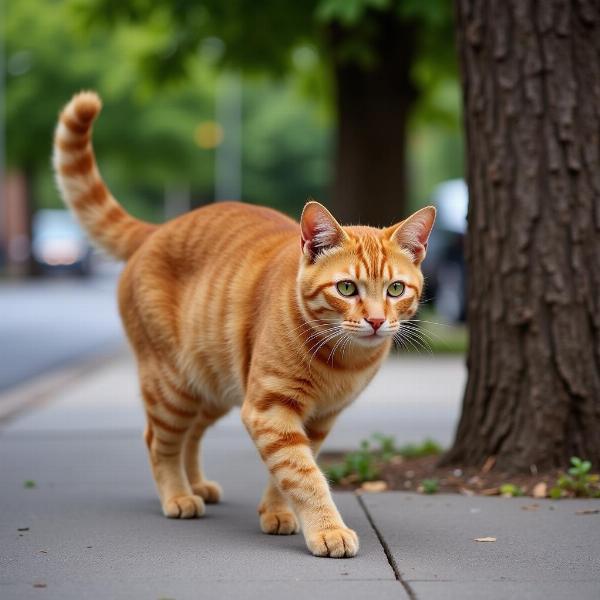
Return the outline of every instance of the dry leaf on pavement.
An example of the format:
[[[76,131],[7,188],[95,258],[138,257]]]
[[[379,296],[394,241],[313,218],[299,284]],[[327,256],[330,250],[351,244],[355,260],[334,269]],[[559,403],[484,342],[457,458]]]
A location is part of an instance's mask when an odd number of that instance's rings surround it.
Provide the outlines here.
[[[545,498],[547,495],[547,484],[544,482],[539,482],[539,483],[535,485],[532,491],[532,494],[534,498]]]
[[[474,541],[479,542],[496,542],[497,538],[495,537],[481,537],[479,538],[475,538]]]
[[[380,480],[376,481],[364,482],[359,490],[366,492],[371,493],[377,493],[385,491],[389,488],[386,482]]]
[[[579,515],[585,515],[598,514],[600,513],[600,509],[581,509],[583,510],[579,510],[574,514]]]

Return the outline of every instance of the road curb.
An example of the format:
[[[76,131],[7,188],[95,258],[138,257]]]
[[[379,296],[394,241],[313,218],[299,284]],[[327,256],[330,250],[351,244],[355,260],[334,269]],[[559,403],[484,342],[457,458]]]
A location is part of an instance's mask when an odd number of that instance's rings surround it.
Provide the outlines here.
[[[3,426],[21,414],[38,408],[56,396],[58,392],[78,382],[83,378],[103,367],[122,358],[127,354],[127,348],[122,345],[111,350],[106,350],[92,357],[77,361],[64,368],[41,375],[29,382],[19,385],[15,388],[0,394],[0,426]]]

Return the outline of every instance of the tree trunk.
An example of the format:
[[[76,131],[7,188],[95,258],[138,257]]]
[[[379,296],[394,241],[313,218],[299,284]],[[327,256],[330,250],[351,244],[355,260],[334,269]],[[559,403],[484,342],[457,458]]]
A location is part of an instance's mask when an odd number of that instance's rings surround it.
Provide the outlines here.
[[[348,60],[345,54],[355,34],[336,24],[329,29],[330,51],[334,58],[334,77],[336,89],[337,131],[334,182],[332,192],[332,209],[336,217],[345,223],[388,226],[406,216],[406,181],[405,158],[407,119],[416,94],[410,79],[410,74],[414,53],[414,26],[399,21],[393,14],[369,14],[373,38],[368,41],[373,63],[367,57],[365,65],[356,60]],[[361,29],[368,29],[362,22]]]
[[[463,79],[470,201],[466,249],[469,272],[468,320],[470,328],[469,375],[456,439],[444,462],[476,466],[495,455],[497,468],[514,471],[565,466],[573,454],[600,464],[600,3],[590,1],[456,0],[458,41]]]

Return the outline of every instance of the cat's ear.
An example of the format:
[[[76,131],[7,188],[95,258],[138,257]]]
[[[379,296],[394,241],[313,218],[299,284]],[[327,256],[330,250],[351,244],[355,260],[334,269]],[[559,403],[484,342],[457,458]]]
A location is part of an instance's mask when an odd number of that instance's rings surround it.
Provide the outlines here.
[[[389,238],[408,250],[412,255],[414,264],[419,265],[425,257],[428,241],[431,232],[435,221],[436,213],[436,209],[431,205],[421,209],[402,222],[386,229],[385,231]]]
[[[314,260],[319,253],[339,245],[347,238],[347,235],[337,221],[325,207],[316,201],[310,200],[305,206],[300,220],[301,226],[301,242],[304,255],[310,260]]]

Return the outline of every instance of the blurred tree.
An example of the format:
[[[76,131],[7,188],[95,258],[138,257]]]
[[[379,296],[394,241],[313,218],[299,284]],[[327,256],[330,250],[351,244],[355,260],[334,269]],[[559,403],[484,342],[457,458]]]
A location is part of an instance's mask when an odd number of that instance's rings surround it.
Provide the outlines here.
[[[151,99],[145,94],[137,76],[119,56],[146,41],[128,36],[124,30],[116,31],[110,39],[99,35],[83,38],[69,25],[70,12],[63,1],[11,0],[2,26],[6,44],[7,64],[7,155],[9,166],[25,172],[29,178],[32,209],[58,201],[57,195],[38,183],[50,181],[50,159],[53,131],[59,110],[74,92],[83,88],[101,88],[109,101],[95,137],[100,163],[125,204],[149,218],[161,217],[163,186],[170,180],[182,179],[202,188],[210,196],[212,172],[210,161],[200,159],[202,152],[194,143],[193,134],[201,113],[212,114],[212,97],[204,90],[214,87],[205,83],[196,69],[193,80],[199,84],[175,91],[167,91]],[[143,180],[146,194],[143,201],[131,202],[132,186]]]
[[[125,58],[142,54],[164,38],[154,28],[129,26],[125,23],[113,28],[109,37],[102,31],[82,32],[75,26],[71,6],[63,0],[10,0],[0,30],[5,40],[7,60],[7,134],[9,167],[28,174],[31,210],[62,205],[53,184],[50,163],[52,136],[58,111],[75,91],[90,87],[100,90],[105,101],[105,107],[94,135],[94,143],[102,171],[115,194],[131,212],[145,219],[162,220],[165,189],[190,187],[195,205],[212,200],[214,149],[200,148],[197,134],[201,123],[210,123],[214,116],[215,70],[209,64],[219,46],[218,42],[203,45],[203,56],[186,71],[187,76],[176,85],[151,86],[142,76],[135,62]],[[248,183],[246,199],[253,202],[269,203],[294,214],[302,204],[302,186],[307,186],[315,193],[322,192],[325,186],[329,127],[315,116],[316,111],[303,100],[290,80],[274,84],[256,78],[247,84],[248,92],[245,104],[244,175]],[[281,126],[286,119],[290,127]]]
[[[487,0],[456,0],[466,122],[470,203],[467,257],[470,275],[468,308],[470,329],[469,372],[462,415],[453,447],[444,461],[479,467],[490,457],[495,457],[498,469],[528,471],[535,464],[538,469],[565,466],[574,454],[600,464],[600,120],[600,5],[594,1],[554,2]]]
[[[137,53],[139,64],[151,80],[158,82],[185,76],[200,49],[213,54],[222,66],[282,74],[288,69],[293,52],[312,44],[317,46],[333,82],[337,120],[336,156],[332,203],[334,212],[345,221],[385,225],[395,221],[406,209],[405,147],[408,116],[418,97],[427,95],[426,88],[443,73],[453,72],[451,2],[446,0],[300,0],[285,3],[269,0],[258,5],[250,0],[177,0],[74,0],[78,10],[90,28],[99,23],[135,22],[155,32],[156,42]]]

